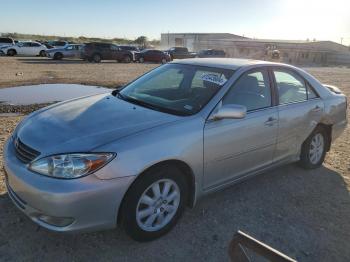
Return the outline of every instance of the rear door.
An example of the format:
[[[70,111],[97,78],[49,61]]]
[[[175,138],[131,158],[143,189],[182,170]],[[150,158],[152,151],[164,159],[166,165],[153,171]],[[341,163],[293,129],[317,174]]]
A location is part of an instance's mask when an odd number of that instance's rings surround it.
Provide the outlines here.
[[[215,187],[265,167],[272,163],[277,138],[278,122],[278,114],[273,97],[274,93],[270,81],[268,71],[265,68],[255,69],[244,74],[236,81],[222,100],[222,104],[238,104],[247,107],[247,114],[245,118],[241,119],[224,119],[216,121],[207,120],[204,129],[204,188],[208,190]]]
[[[82,46],[83,45],[74,45],[73,52],[73,57],[78,58],[81,56]]]
[[[75,55],[75,50],[76,52],[75,47],[76,46],[71,45],[69,46],[67,46],[64,50],[64,56],[67,57],[74,57]]]
[[[110,45],[108,49],[108,58],[106,59],[111,59],[121,61],[123,60],[123,50],[119,47],[115,45]]]
[[[315,91],[307,81],[295,71],[291,69],[281,67],[281,68],[272,68],[272,74],[278,95],[279,130],[276,148],[275,161],[281,160],[285,158],[298,156],[302,144],[307,137],[312,131],[320,120],[322,116],[324,108],[324,104]]]

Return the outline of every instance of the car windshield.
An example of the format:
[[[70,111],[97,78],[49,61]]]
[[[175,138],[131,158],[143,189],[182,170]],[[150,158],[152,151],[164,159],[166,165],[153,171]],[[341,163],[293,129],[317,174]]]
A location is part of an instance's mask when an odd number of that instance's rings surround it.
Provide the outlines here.
[[[144,75],[128,85],[118,93],[118,97],[123,100],[159,111],[177,115],[191,115],[200,111],[226,82],[233,74],[233,70],[192,65],[174,64],[168,64],[159,67]]]

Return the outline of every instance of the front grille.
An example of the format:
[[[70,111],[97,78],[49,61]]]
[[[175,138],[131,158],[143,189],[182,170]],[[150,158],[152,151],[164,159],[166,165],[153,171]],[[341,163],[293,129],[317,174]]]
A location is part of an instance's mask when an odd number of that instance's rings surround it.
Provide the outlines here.
[[[26,145],[17,137],[16,137],[14,141],[15,150],[17,158],[23,162],[25,163],[29,163],[30,162],[40,155],[40,152],[37,151]]]

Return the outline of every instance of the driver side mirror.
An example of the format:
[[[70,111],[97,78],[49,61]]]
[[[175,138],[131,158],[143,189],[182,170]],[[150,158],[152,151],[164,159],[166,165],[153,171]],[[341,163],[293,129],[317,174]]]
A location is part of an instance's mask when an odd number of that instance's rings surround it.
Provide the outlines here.
[[[233,104],[227,104],[229,105],[224,105],[219,108],[216,112],[211,115],[210,120],[215,120],[213,121],[224,119],[241,119],[245,117],[247,112],[247,108],[245,106]]]

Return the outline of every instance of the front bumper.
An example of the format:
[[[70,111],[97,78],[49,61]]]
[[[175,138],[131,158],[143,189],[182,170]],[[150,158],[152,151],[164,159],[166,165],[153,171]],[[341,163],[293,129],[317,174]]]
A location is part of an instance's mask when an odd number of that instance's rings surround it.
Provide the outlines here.
[[[14,204],[32,220],[38,224],[50,230],[61,232],[80,232],[93,231],[115,227],[117,222],[118,211],[124,195],[135,177],[126,177],[107,180],[102,180],[98,178],[93,174],[82,178],[69,180],[46,177],[32,172],[28,170],[26,165],[16,158],[11,137],[7,142],[4,149],[4,165],[6,176],[6,184],[10,198],[13,200]],[[63,226],[46,222],[42,217],[51,217],[53,222],[63,220],[70,221],[68,225]],[[102,167],[98,172],[104,172]]]

